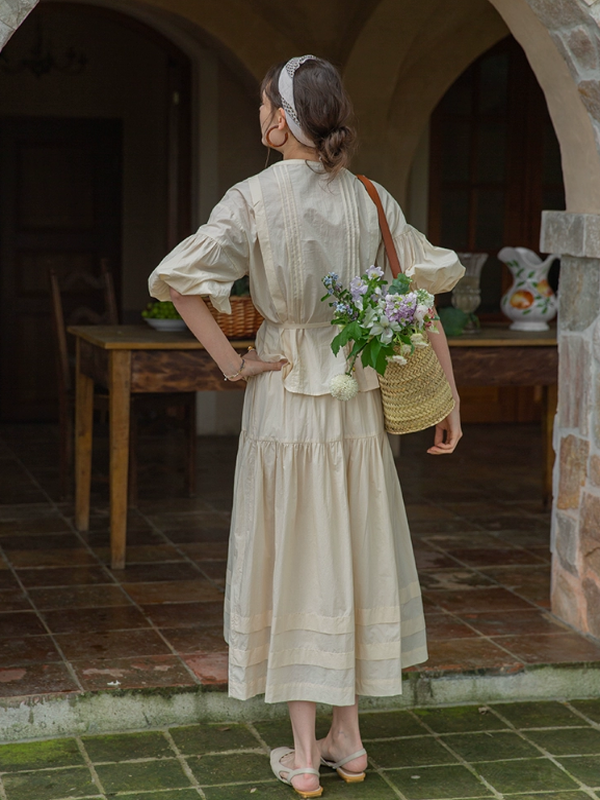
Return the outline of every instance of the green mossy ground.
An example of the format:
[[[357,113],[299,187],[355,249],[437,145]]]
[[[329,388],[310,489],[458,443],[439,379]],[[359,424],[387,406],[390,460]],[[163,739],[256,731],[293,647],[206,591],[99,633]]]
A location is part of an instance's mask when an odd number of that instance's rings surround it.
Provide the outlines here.
[[[600,700],[583,700],[567,703],[555,701],[494,704],[486,707],[468,706],[365,713],[361,716],[363,736],[371,761],[365,783],[348,786],[327,768],[321,772],[327,798],[374,800],[466,800],[504,797],[514,800],[600,800]],[[274,800],[296,797],[290,789],[275,780],[269,768],[268,749],[293,742],[288,721],[270,720],[249,723],[210,723],[125,734],[89,736],[0,745],[0,796],[9,800],[161,800],[232,800],[243,797]],[[329,719],[320,716],[316,724],[320,736],[326,732]]]

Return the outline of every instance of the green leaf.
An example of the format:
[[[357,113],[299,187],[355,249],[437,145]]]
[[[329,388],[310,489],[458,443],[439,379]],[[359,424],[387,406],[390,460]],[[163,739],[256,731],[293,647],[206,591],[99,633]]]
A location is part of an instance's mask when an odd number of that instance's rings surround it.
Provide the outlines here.
[[[351,325],[347,325],[341,330],[340,335],[341,345],[344,346],[352,339],[354,338],[352,335]]]
[[[391,283],[388,292],[390,294],[406,294],[410,290],[411,280],[409,277],[402,273],[400,273]]]
[[[377,366],[377,361],[382,348],[381,342],[375,339],[373,339],[370,344],[369,357],[369,365],[374,368],[378,367]]]
[[[344,328],[340,333],[335,336],[331,344],[331,348],[335,355],[337,355],[339,351],[347,342],[347,338],[345,333],[346,329]]]
[[[360,325],[355,321],[349,324],[346,329],[348,330],[348,337],[347,341],[353,340],[354,341],[358,340],[362,335],[362,330]]]
[[[360,340],[355,341],[351,350],[348,356],[349,361],[355,358],[367,344],[367,340],[363,339],[358,339]]]
[[[450,306],[437,309],[439,316],[446,335],[451,336],[457,336],[461,335],[463,330],[469,319],[469,315],[459,309]]]
[[[387,367],[387,360],[388,356],[392,355],[393,349],[391,354],[387,352],[387,348],[382,348],[378,355],[376,362],[375,368],[378,373],[382,375],[384,374]]]

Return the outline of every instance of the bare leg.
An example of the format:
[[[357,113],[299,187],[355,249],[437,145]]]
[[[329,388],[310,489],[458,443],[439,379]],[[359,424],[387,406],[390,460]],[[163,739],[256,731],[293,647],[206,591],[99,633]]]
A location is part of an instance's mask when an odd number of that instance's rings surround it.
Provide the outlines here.
[[[305,767],[311,767],[318,770],[320,763],[320,753],[315,736],[315,725],[316,707],[315,703],[306,701],[289,701],[288,705],[294,738],[294,754],[283,759],[282,763],[290,768],[290,770]],[[294,788],[309,792],[319,788],[319,779],[315,774],[297,775],[292,781]]]
[[[358,712],[358,696],[353,706],[334,707],[331,727],[326,737],[318,742],[319,749],[323,757],[329,761],[336,762],[353,753],[359,751],[363,747],[360,734]],[[345,764],[343,769],[349,772],[362,773],[367,767],[367,758],[365,754]]]

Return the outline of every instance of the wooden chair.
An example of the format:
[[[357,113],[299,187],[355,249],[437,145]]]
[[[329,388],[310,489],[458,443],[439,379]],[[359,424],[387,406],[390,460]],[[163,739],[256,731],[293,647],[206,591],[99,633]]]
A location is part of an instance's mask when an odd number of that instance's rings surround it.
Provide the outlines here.
[[[83,279],[89,288],[102,291],[105,311],[101,314],[86,306],[79,306],[65,319],[60,285],[55,270],[48,269],[48,279],[52,310],[52,321],[55,343],[59,417],[59,469],[60,493],[62,498],[71,496],[71,481],[73,466],[75,392],[74,387],[74,365],[69,355],[66,326],[72,324],[119,324],[113,278],[106,259],[101,259],[101,276],[77,275],[78,280]],[[163,393],[131,395],[129,486],[129,505],[137,506],[138,469],[137,464],[137,449],[139,418],[142,414],[176,408],[183,409],[183,422],[186,433],[186,486],[189,496],[195,496],[196,455],[196,396],[194,392],[184,393]],[[105,418],[108,414],[108,392],[104,388],[94,391],[94,409],[99,411]],[[64,285],[69,287],[69,278]]]

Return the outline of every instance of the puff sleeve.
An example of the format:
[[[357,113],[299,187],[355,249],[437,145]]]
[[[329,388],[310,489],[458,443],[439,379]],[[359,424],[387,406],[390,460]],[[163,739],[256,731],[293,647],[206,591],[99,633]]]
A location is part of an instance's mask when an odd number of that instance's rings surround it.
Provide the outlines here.
[[[434,294],[450,291],[463,276],[465,270],[454,251],[431,244],[423,234],[408,224],[398,203],[383,187],[377,185],[401,266],[402,271],[412,279],[417,288],[424,289]]]
[[[212,303],[220,312],[231,313],[229,297],[233,283],[248,273],[251,251],[256,241],[256,230],[254,220],[244,194],[239,185],[232,188],[214,208],[207,223],[199,228],[197,232],[184,240],[167,255],[150,275],[148,283],[150,295],[159,300],[170,300],[169,286],[184,295],[200,295],[210,297]]]
[[[423,234],[407,224],[404,231],[398,236],[394,237],[394,242],[403,271],[412,279],[417,288],[425,289],[434,295],[440,293],[450,291],[464,275],[465,269],[460,262],[456,253],[448,249],[432,245]]]

